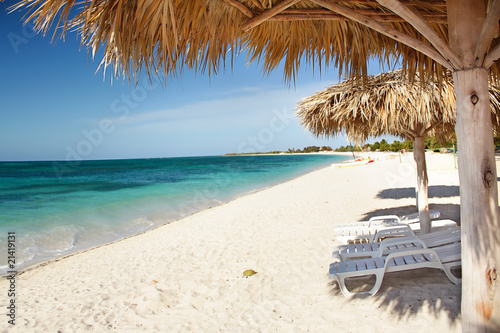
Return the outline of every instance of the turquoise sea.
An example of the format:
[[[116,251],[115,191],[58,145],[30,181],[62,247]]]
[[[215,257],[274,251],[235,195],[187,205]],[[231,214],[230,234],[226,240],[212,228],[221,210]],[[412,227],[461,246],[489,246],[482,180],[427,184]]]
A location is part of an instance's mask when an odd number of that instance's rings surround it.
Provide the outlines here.
[[[0,274],[7,272],[7,234],[15,231],[16,239],[16,270],[22,269],[35,263],[120,239],[168,222],[174,221],[198,211],[217,205],[232,199],[287,180],[311,171],[349,158],[344,156],[321,154],[300,155],[218,156],[202,157],[56,162],[0,162],[0,237],[6,241],[0,241]]]

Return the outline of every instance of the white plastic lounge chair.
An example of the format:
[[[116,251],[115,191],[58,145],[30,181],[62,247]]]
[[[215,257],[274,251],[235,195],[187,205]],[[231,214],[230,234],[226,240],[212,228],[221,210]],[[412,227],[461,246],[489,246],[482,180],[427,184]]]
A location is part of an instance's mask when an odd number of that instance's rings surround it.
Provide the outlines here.
[[[380,242],[360,243],[341,245],[334,248],[333,257],[337,258],[342,261],[365,257],[380,257],[391,253],[422,248],[432,248],[458,242],[461,240],[461,234],[460,227],[453,227],[446,229],[416,236],[410,236],[390,238],[386,238]]]
[[[418,223],[407,224],[401,223],[392,223],[387,225],[378,225],[359,227],[358,228],[352,227],[342,229],[338,229],[335,233],[335,239],[343,243],[348,243],[352,242],[356,243],[371,242],[377,241],[377,233],[379,233],[383,230],[388,230],[387,234],[392,233],[392,236],[404,236],[413,235],[409,230],[413,231],[413,233],[418,233],[420,230],[420,224]],[[448,219],[443,220],[437,220],[431,221],[431,230],[435,230],[444,229],[457,226],[456,222]],[[405,232],[406,234],[397,235],[398,232]],[[384,235],[384,237],[392,237],[388,235]]]
[[[381,287],[385,273],[404,271],[422,268],[435,268],[443,270],[448,278],[457,285],[461,280],[451,273],[451,268],[461,266],[461,243],[455,243],[430,249],[425,248],[398,252],[389,254],[388,256],[372,258],[335,262],[330,265],[329,274],[330,279],[336,280],[339,285],[341,291],[345,297],[350,297],[356,294],[366,294],[375,295]],[[346,279],[361,277],[368,277],[374,275],[376,279],[375,284],[371,290],[358,292],[354,293],[348,290],[345,284]]]
[[[400,224],[404,223],[409,224],[419,222],[419,212],[411,214],[401,216],[395,215],[388,215],[376,216],[371,218],[367,221],[344,223],[335,225],[334,230],[344,229],[345,228],[356,227],[356,228],[365,226],[384,225],[395,223]],[[431,219],[436,219],[440,217],[440,212],[436,210],[429,210],[429,214]]]
[[[401,221],[404,223],[408,223],[408,224],[420,222],[419,214],[418,212],[410,214],[400,216]],[[441,215],[439,211],[437,210],[430,209],[429,212],[430,218],[431,220],[438,219]]]

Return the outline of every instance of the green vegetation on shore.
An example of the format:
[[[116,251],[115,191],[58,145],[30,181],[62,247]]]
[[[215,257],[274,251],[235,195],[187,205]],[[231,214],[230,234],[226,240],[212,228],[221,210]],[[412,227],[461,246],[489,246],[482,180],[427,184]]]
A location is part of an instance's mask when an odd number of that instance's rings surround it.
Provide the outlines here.
[[[391,151],[396,152],[404,149],[408,151],[413,149],[413,141],[409,140],[406,140],[402,142],[396,140],[390,145],[384,138],[380,142],[376,142],[372,144],[367,143],[362,146],[358,145],[354,146],[352,145],[342,146],[334,150],[328,146],[309,146],[302,149],[298,149],[292,148],[285,151],[256,152],[250,153],[230,153],[223,155],[226,156],[258,155],[265,154],[282,154],[305,153],[314,153],[326,151],[345,152],[378,151]],[[438,150],[442,148],[452,148],[454,141],[450,140],[443,143],[439,142],[435,137],[427,137],[425,140],[425,149]]]
[[[236,156],[253,155],[274,154],[284,154],[305,153],[312,153],[326,151],[333,151],[332,147],[324,146],[320,147],[316,146],[308,146],[301,150],[299,149],[291,148],[293,149],[288,149],[288,151],[276,151],[264,152],[242,153],[229,153],[222,156]]]
[[[222,156],[236,156],[255,155],[278,154],[312,153],[331,151],[340,152],[346,152],[377,151],[391,151],[396,152],[404,149],[408,151],[413,149],[413,141],[409,140],[406,140],[402,142],[396,140],[390,145],[384,138],[380,142],[376,142],[372,144],[368,143],[362,146],[358,145],[355,146],[351,145],[343,146],[335,149],[335,150],[328,146],[309,146],[302,149],[298,149],[292,148],[285,151],[254,152],[250,153],[229,153]],[[449,141],[442,143],[432,137],[425,138],[425,149],[438,150],[442,148],[453,148],[453,141]]]
[[[378,141],[372,144],[366,144],[362,146],[359,145],[355,146],[350,145],[346,146],[342,146],[336,149],[335,148],[335,152],[346,152],[375,151],[391,151],[395,152],[400,151],[403,149],[408,150],[413,150],[413,141],[409,140],[406,140],[402,142],[395,140],[391,145],[384,139],[379,142]],[[425,149],[438,150],[442,148],[453,148],[453,141],[449,141],[442,143],[439,142],[435,139],[437,138],[429,137],[424,140],[425,145]]]

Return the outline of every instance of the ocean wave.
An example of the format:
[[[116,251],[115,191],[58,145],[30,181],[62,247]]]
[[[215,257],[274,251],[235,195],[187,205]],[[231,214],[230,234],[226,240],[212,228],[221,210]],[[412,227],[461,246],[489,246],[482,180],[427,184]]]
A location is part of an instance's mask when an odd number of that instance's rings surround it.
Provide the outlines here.
[[[219,157],[207,157],[112,161],[94,161],[82,162],[71,166],[71,172],[62,175],[55,180],[54,171],[50,163],[23,163],[19,165],[0,163],[0,178],[3,173],[9,176],[8,181],[3,183],[3,189],[7,190],[6,203],[0,207],[0,235],[12,231],[16,231],[16,269],[22,269],[37,263],[103,244],[109,243],[182,218],[208,208],[217,206],[235,198],[251,194],[315,169],[322,164],[326,166],[333,162],[332,156],[302,156]],[[0,273],[5,273],[8,259],[0,255]],[[32,200],[12,200],[24,195],[29,190]],[[0,253],[6,253],[8,245],[1,243]]]

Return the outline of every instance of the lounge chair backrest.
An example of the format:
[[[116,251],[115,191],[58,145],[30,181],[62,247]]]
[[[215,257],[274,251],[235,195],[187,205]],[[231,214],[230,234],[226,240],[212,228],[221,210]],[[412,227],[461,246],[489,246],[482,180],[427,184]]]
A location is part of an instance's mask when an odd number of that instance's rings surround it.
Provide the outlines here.
[[[419,238],[425,243],[428,248],[431,248],[448,244],[456,243],[461,241],[461,232],[460,227],[452,227],[447,229],[436,231],[430,233],[424,234],[419,235]]]
[[[400,218],[403,223],[415,223],[420,221],[419,217],[419,213],[417,212],[418,213],[414,213],[402,216]],[[438,219],[440,216],[440,212],[436,210],[431,210],[433,209],[429,210],[429,215],[431,220],[434,219]]]

